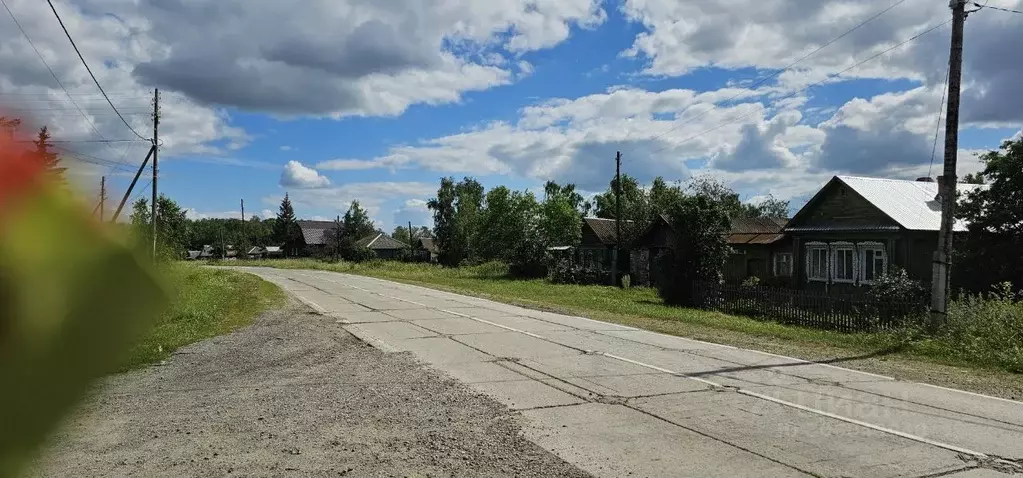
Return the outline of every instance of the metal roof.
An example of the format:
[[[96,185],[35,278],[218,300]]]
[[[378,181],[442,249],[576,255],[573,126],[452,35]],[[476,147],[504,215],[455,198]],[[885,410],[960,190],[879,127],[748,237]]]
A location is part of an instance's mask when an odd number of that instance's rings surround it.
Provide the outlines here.
[[[375,250],[392,250],[408,248],[409,246],[392,238],[384,233],[378,232],[365,237],[355,242],[358,247],[366,247]]]
[[[743,217],[731,219],[730,234],[776,234],[781,232],[789,220],[785,218]]]
[[[304,240],[307,245],[321,245],[325,244],[325,233],[334,229],[335,221],[324,221],[298,220],[297,223],[299,226]]]
[[[938,190],[937,183],[917,181],[871,178],[850,176],[837,176],[838,179],[907,230],[926,231],[936,231],[940,230],[941,212],[941,204],[936,198]],[[957,184],[957,189],[960,194],[965,194],[976,189],[987,187],[983,185]],[[957,220],[954,226],[954,231],[967,231],[967,225],[963,220]]]

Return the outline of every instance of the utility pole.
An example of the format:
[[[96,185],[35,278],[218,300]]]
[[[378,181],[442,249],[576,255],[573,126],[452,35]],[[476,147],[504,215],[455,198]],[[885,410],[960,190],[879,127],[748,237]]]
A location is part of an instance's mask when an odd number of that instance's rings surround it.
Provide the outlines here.
[[[154,89],[153,118],[153,125],[152,186],[152,203],[151,216],[153,241],[152,246],[152,252],[154,263],[157,258],[157,223],[158,219],[157,214],[158,188],[158,152],[159,146],[158,131],[160,111],[159,110],[159,89]]]
[[[241,238],[240,243],[244,246],[251,247],[247,240],[246,229],[247,229],[245,219],[244,199],[240,199],[241,217]],[[239,257],[243,254],[247,254],[248,250],[244,251],[239,251]],[[244,257],[247,258],[247,255]]]
[[[943,175],[938,180],[938,192],[941,205],[941,220],[938,245],[933,262],[931,306],[929,327],[933,333],[946,321],[949,283],[950,285],[950,261],[952,253],[954,214],[957,186],[956,167],[958,143],[959,111],[963,53],[965,13],[966,0],[950,0],[953,18],[949,65],[947,110]]]
[[[615,205],[616,209],[615,220],[616,231],[615,246],[612,252],[612,272],[611,270],[612,285],[619,286],[618,273],[618,257],[621,244],[621,156],[620,150],[618,151],[615,158],[616,164],[615,189]]]
[[[337,215],[335,222],[335,237],[336,242],[335,249],[335,262],[339,262],[340,257],[339,257],[341,245],[342,238],[342,234],[341,221],[340,215]]]
[[[104,213],[105,203],[106,199],[105,176],[101,176],[101,185],[99,197],[99,201],[91,214],[95,217],[98,211],[99,214],[99,218],[101,222],[104,220]]]
[[[105,203],[107,199],[106,195],[105,176],[102,176],[101,179],[100,197],[99,210],[99,216],[101,223],[104,219],[105,207]]]
[[[128,200],[141,174],[144,170],[155,150],[155,146],[152,145],[144,160],[141,164],[129,186],[125,192],[112,218],[111,222],[116,222],[116,221],[124,206]]]
[[[409,243],[410,249],[412,246],[412,244],[414,240],[412,226],[411,221],[409,221],[408,224]]]

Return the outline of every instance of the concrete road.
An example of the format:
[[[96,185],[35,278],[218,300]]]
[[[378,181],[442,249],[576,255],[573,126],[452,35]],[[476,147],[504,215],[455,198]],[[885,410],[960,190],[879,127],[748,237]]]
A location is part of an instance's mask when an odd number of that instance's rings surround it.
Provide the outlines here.
[[[384,351],[410,351],[416,358],[517,410],[527,419],[526,438],[595,476],[853,476],[857,477],[926,476],[987,477],[1023,471],[1023,403],[911,382],[765,353],[674,337],[587,319],[520,308],[500,303],[376,279],[319,271],[243,268],[283,287],[320,313],[336,319],[335,323]]]

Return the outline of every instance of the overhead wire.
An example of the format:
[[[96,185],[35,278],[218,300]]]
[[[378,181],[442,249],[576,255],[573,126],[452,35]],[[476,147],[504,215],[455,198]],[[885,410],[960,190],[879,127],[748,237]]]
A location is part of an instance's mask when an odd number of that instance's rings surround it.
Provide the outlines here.
[[[948,86],[948,83],[950,71],[950,65],[947,65],[945,79],[943,86],[942,96],[937,117],[931,156],[927,176],[930,177],[932,173],[936,152],[936,148],[938,140],[941,123]]]
[[[970,2],[977,6],[981,9],[991,9],[1006,12],[1018,14],[1023,14],[1023,11],[1016,10],[1012,9],[987,5],[980,5],[975,2]]]
[[[798,94],[820,85],[830,80],[873,60],[948,24],[953,20],[946,20],[919,33],[893,46],[840,71],[828,75],[823,79],[796,90],[773,101],[772,105],[793,97]],[[646,154],[652,154],[663,151],[701,136],[744,119],[759,111],[760,110],[754,110],[750,112],[731,119],[714,127],[672,143],[664,147],[649,152]]]
[[[129,130],[141,139],[153,141],[149,138],[146,138],[137,132],[125,119],[117,109],[97,79],[75,43],[74,40],[64,24],[52,1],[53,0],[46,0],[65,34],[70,42],[79,58],[99,90],[110,106]]]
[[[824,49],[866,25],[900,5],[908,0],[900,0],[877,13],[836,37],[778,70],[759,80],[749,86],[743,87],[742,91],[722,101],[711,103],[710,107],[697,115],[648,140],[654,141],[704,116],[717,108],[717,103],[727,103],[743,95],[745,91],[752,91],[756,88],[773,79]],[[688,107],[679,114],[685,114],[689,109]]]
[[[31,47],[57,84],[64,92],[68,99],[90,126],[97,136],[105,140],[105,138],[89,117],[75,101],[74,99],[49,65],[45,59],[10,8],[7,4],[5,0],[0,0],[0,4],[2,4],[7,12]]]

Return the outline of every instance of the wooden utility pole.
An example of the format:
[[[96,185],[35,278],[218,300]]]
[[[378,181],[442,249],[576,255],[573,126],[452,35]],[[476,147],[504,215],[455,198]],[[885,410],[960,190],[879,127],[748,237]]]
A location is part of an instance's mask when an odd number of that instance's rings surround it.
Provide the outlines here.
[[[621,244],[621,186],[621,153],[618,151],[615,158],[616,164],[615,189],[615,205],[616,209],[615,220],[616,233],[615,242],[615,246],[612,252],[612,272],[611,270],[612,285],[619,286],[618,273],[618,257]]]
[[[340,252],[342,239],[342,235],[341,218],[338,214],[335,221],[335,239],[336,243],[334,248],[335,262],[339,262],[340,258]]]
[[[105,203],[107,199],[106,194],[106,185],[105,176],[101,176],[101,181],[100,195],[99,204],[99,218],[101,222],[104,220],[105,208]]]
[[[412,246],[412,244],[414,240],[411,221],[409,221],[408,224],[409,243],[410,249]]]
[[[245,211],[244,206],[244,199],[240,199],[241,217],[241,238],[240,242],[242,246],[248,245],[247,237],[246,232]],[[247,251],[239,251],[239,257],[243,254],[247,254],[249,252]]]
[[[141,174],[144,170],[155,150],[155,146],[152,146],[144,160],[141,164],[129,186],[125,192],[112,218],[111,222],[116,222],[117,219],[123,208],[130,196]]]
[[[932,331],[936,330],[945,322],[949,294],[950,274],[950,261],[952,253],[954,214],[957,186],[956,168],[958,145],[959,112],[963,54],[965,11],[967,0],[950,0],[953,18],[949,65],[947,110],[943,175],[938,179],[938,192],[941,205],[941,220],[938,244],[933,261],[930,321],[929,325]]]
[[[153,118],[153,149],[152,160],[152,207],[151,211],[152,233],[153,238],[152,247],[152,252],[153,260],[156,261],[157,257],[157,224],[158,218],[157,213],[158,191],[158,153],[159,145],[158,130],[160,113],[159,108],[159,89],[154,89]]]

